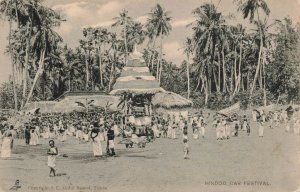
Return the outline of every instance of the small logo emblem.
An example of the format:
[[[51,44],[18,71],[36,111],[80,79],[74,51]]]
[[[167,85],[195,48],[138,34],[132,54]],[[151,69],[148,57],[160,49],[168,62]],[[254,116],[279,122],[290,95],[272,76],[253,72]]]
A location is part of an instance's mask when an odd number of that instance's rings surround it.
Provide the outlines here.
[[[16,191],[21,188],[20,183],[21,182],[17,179],[15,182],[14,186],[11,187],[10,190],[15,191]]]

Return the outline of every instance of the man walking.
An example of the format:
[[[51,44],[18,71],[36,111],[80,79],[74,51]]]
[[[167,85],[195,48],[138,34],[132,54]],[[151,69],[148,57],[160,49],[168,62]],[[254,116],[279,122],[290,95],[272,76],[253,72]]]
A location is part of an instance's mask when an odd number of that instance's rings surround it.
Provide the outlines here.
[[[30,139],[30,130],[28,125],[26,125],[25,132],[25,141],[26,145],[29,145]]]
[[[116,155],[114,149],[114,139],[115,135],[114,134],[114,129],[113,131],[110,125],[109,128],[107,132],[107,151],[108,155],[113,156],[115,156]]]

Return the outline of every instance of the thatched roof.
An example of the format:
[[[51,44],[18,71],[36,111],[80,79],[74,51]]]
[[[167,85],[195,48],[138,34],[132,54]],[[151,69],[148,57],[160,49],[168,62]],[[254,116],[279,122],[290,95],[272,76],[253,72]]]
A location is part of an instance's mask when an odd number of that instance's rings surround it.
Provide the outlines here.
[[[22,110],[23,111],[26,113],[31,112],[35,109],[39,109],[39,112],[44,113],[52,112],[53,109],[56,104],[58,104],[58,102],[56,101],[37,101],[39,102],[35,102],[27,103]]]
[[[155,107],[161,107],[166,109],[183,108],[191,107],[193,105],[192,101],[189,100],[185,98],[178,94],[171,92],[165,92],[163,93],[158,93],[152,98],[152,102]]]
[[[128,64],[124,67],[121,73],[121,76],[117,79],[112,91],[109,93],[113,95],[118,95],[123,93],[144,94],[154,94],[160,92],[164,92],[164,89],[162,89],[157,81],[154,76],[151,75],[149,69],[142,58],[142,54],[136,51],[129,56]]]
[[[119,97],[116,97],[108,95],[89,95],[83,96],[68,96],[59,102],[58,103],[53,109],[54,112],[67,112],[80,111],[84,111],[85,108],[80,106],[75,102],[78,102],[83,103],[85,106],[87,102],[93,101],[90,108],[88,109],[97,108],[103,108],[107,106],[105,105],[109,105],[108,109],[113,111],[117,110],[117,106],[119,102]]]
[[[117,106],[119,102],[119,97],[108,95],[90,95],[86,94],[88,95],[71,95],[65,96],[62,100],[58,101],[52,101],[34,102],[30,103],[25,106],[23,110],[26,113],[34,111],[39,108],[39,112],[43,113],[64,112],[64,113],[76,111],[85,111],[85,108],[78,105],[76,102],[79,102],[85,104],[90,101],[94,100],[89,108],[90,109],[103,108],[107,106],[108,110],[114,111],[118,110]]]

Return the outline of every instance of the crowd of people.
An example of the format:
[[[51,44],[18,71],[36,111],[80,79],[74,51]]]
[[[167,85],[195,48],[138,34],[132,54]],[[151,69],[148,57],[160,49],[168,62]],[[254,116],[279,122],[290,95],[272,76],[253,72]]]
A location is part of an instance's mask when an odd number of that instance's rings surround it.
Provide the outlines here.
[[[23,126],[15,128],[14,125],[1,124],[0,131],[0,140],[1,158],[7,158],[11,157],[11,151],[13,147],[13,139],[24,139],[26,145],[30,146],[39,145],[41,138],[49,140],[48,161],[48,165],[50,168],[50,175],[55,176],[55,158],[58,154],[58,150],[54,145],[54,139],[57,142],[65,142],[70,136],[76,139],[79,144],[90,142],[92,143],[92,150],[95,157],[110,156],[116,156],[115,146],[116,144],[116,137],[119,137],[117,144],[124,144],[126,148],[131,148],[135,146],[143,148],[147,143],[152,142],[159,138],[178,139],[178,135],[182,136],[184,154],[184,158],[188,159],[190,154],[188,131],[193,139],[206,138],[206,129],[211,128],[216,129],[216,140],[227,140],[233,137],[238,137],[242,131],[249,136],[251,134],[250,121],[256,122],[258,126],[258,137],[263,138],[264,134],[264,130],[267,126],[271,129],[278,127],[284,128],[285,132],[291,132],[295,134],[300,134],[300,123],[298,111],[288,115],[286,110],[277,111],[266,113],[262,111],[253,110],[252,117],[235,115],[227,116],[223,114],[216,113],[211,118],[210,114],[204,114],[201,110],[199,113],[185,117],[181,116],[157,114],[150,117],[137,118],[133,116],[126,116],[116,112],[73,113],[65,114],[62,113],[30,115],[26,117],[27,120]],[[102,143],[106,143],[106,154],[102,150]]]

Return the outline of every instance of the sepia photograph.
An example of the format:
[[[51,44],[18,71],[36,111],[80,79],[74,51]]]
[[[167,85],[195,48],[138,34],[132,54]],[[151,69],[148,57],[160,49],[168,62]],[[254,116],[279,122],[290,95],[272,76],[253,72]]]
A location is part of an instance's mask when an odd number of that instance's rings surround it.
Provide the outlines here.
[[[300,0],[77,0],[0,0],[0,192],[184,192],[300,192]]]

